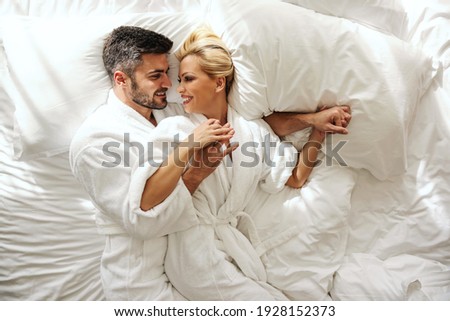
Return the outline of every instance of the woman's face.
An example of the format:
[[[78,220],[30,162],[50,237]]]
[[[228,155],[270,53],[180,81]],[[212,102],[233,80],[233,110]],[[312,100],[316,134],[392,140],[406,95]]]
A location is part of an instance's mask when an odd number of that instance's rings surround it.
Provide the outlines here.
[[[208,117],[208,113],[214,108],[215,99],[217,99],[217,95],[216,88],[217,88],[216,79],[209,77],[206,73],[201,70],[197,57],[193,55],[188,55],[180,62],[179,77],[179,85],[177,89],[183,100],[183,106],[188,113],[201,113]]]

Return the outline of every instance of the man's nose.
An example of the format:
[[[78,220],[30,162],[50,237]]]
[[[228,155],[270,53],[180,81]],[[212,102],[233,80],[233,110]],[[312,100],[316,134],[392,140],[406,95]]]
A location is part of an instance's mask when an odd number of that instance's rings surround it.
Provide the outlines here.
[[[170,88],[172,85],[172,83],[168,75],[169,74],[165,74],[165,78],[163,80],[162,87],[165,88]]]

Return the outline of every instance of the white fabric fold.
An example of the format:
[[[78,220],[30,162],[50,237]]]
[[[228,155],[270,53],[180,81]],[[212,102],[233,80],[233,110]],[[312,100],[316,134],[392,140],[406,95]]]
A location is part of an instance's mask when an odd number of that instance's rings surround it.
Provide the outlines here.
[[[264,266],[260,258],[253,245],[253,243],[257,237],[255,228],[250,216],[244,212],[239,212],[224,221],[217,219],[214,223],[214,229],[218,237],[223,243],[224,248],[244,274],[251,279],[258,281],[266,282],[267,278]],[[247,232],[254,237],[252,243],[252,238],[248,239],[241,231],[237,230],[236,225],[237,219],[246,222]],[[237,243],[240,246],[236,246]]]

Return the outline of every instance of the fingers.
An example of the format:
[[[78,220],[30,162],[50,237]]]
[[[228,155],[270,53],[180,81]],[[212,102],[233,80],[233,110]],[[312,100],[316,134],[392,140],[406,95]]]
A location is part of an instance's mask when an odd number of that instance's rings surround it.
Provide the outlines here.
[[[206,129],[207,129],[211,130],[211,134],[216,135],[230,134],[233,135],[234,131],[231,127],[230,123],[227,123],[222,126],[218,120],[216,119],[209,119],[204,123],[206,127]]]
[[[348,131],[343,129],[347,127],[350,122],[352,117],[351,112],[351,108],[346,105],[341,106],[335,106],[329,108],[325,106],[321,107],[319,113],[323,113],[326,122],[337,127],[328,126],[327,130],[333,127],[332,133],[348,133]]]
[[[346,113],[350,115],[351,118],[351,116],[352,111],[351,107],[346,105],[344,109]]]
[[[346,113],[344,116],[344,120],[346,124],[344,127],[347,127],[350,122],[352,118],[352,115],[350,113]]]
[[[221,160],[226,156],[230,154],[239,147],[239,143],[237,142],[233,142],[229,144],[225,144],[220,142],[216,142],[216,143],[209,146],[205,148],[205,150],[207,157],[208,161],[214,163]]]
[[[349,124],[352,117],[351,115],[347,113],[342,113],[340,117],[340,125],[339,122],[335,122],[335,125],[340,126],[346,128]]]
[[[222,126],[218,120],[212,119],[208,119],[201,125],[197,127],[194,131],[194,141],[199,143],[200,145],[193,148],[202,148],[211,144],[217,141],[226,141],[232,138],[235,133],[234,129],[233,129],[229,123]]]
[[[328,128],[327,133],[338,134],[344,134],[344,135],[348,134],[348,130],[345,127],[333,125],[330,125]]]
[[[336,115],[333,119],[333,124],[339,127],[342,127],[342,124],[341,115]]]
[[[235,132],[233,128],[229,128],[219,127],[221,128],[213,129],[211,132],[211,134],[216,135],[234,135]]]
[[[330,106],[324,105],[318,107],[317,111],[330,110],[334,110],[348,114],[351,118],[351,107],[348,105],[338,105]]]
[[[225,156],[229,153],[228,149],[222,143],[216,142],[202,149],[199,154],[200,158],[200,162],[198,164],[199,168],[209,169],[216,168],[220,163]]]
[[[210,119],[207,119],[204,123],[209,125],[216,124],[220,125],[220,124],[219,120],[212,118],[208,118]]]
[[[221,128],[214,129],[210,132],[210,136],[211,142],[218,141],[226,141],[230,139],[234,136],[235,132],[235,131],[228,123],[223,126],[219,127]]]
[[[208,119],[203,123],[211,126],[218,127],[231,128],[231,124],[227,122],[227,123],[222,126],[219,120],[212,118]]]
[[[238,148],[239,144],[238,142],[233,142],[229,144],[225,148],[225,145],[222,144],[222,149],[222,153],[223,157],[231,153]]]

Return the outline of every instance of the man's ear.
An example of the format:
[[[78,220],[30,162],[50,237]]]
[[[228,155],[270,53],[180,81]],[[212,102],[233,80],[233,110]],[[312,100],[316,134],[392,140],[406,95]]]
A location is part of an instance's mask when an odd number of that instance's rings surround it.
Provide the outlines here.
[[[115,71],[113,76],[114,80],[114,84],[117,86],[121,86],[126,84],[126,79],[127,81],[128,77],[124,72],[120,71]]]
[[[225,77],[217,77],[216,80],[216,92],[221,92],[219,91],[225,90],[226,85],[226,81]]]

